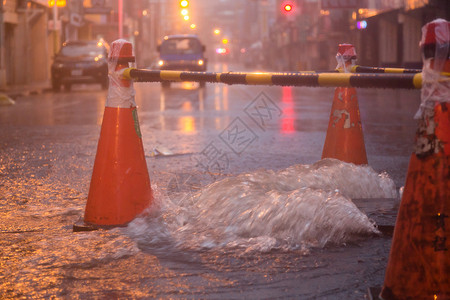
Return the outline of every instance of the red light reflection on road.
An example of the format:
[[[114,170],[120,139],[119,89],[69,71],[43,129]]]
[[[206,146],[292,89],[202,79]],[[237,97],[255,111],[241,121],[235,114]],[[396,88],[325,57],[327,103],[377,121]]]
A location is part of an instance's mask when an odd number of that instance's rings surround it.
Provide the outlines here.
[[[282,110],[281,129],[281,133],[284,134],[291,134],[296,131],[295,130],[294,125],[295,118],[294,105],[292,95],[292,87],[282,87]]]

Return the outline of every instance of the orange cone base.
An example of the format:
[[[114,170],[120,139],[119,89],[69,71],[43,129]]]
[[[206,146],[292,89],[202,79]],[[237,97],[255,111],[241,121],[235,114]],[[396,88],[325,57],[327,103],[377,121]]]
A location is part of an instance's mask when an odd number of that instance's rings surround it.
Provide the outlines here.
[[[380,296],[385,300],[396,299],[450,299],[450,163],[450,156],[442,152],[423,158],[418,158],[414,153],[411,157],[406,183],[395,227],[391,250],[383,288]]]
[[[137,116],[136,108],[119,108],[105,107],[105,109],[99,142],[85,211],[84,223],[103,226],[119,226],[124,225],[131,221],[147,207],[149,206],[152,200],[152,193]]]
[[[326,138],[323,149],[322,158],[334,158],[343,161],[356,164],[368,164],[361,122],[359,107],[355,88],[346,88],[336,87]]]
[[[95,231],[101,229],[108,229],[118,227],[116,226],[107,226],[95,225],[86,223],[81,219],[74,224],[73,225],[73,232],[82,232]]]

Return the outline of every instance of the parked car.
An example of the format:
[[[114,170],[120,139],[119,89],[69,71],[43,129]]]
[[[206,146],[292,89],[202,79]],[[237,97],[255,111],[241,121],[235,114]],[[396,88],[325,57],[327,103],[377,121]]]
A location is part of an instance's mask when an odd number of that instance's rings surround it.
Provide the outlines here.
[[[108,51],[108,45],[103,41],[68,41],[63,44],[59,53],[55,56],[54,61],[51,67],[51,75],[52,87],[54,91],[59,91],[62,84],[68,92],[71,88],[72,84],[79,83],[99,83],[104,90],[108,87],[108,67],[107,63]]]
[[[205,47],[196,35],[188,34],[180,35],[173,35],[165,36],[162,42],[157,49],[159,52],[159,58],[158,65],[160,70],[169,70],[192,71],[206,71],[207,67],[207,61],[204,55]],[[162,85],[166,87],[170,86],[170,81],[163,81]],[[204,82],[199,85],[204,86]]]

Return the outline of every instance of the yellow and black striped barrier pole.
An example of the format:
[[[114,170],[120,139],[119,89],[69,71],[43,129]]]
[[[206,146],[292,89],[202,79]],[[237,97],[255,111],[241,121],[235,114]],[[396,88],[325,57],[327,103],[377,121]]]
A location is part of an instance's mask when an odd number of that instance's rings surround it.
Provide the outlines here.
[[[384,73],[405,74],[413,74],[420,73],[423,71],[420,69],[416,69],[396,68],[390,68],[372,67],[362,66],[356,65],[351,67],[350,72],[353,73]],[[337,70],[340,72],[345,72],[342,70]]]
[[[233,84],[258,85],[295,86],[322,87],[346,87],[371,88],[420,89],[422,85],[422,77],[421,73],[413,74],[362,74],[340,73],[256,73],[224,72],[226,73],[204,72],[170,71],[166,70],[161,71],[129,68],[124,71],[124,77],[139,82],[184,81],[203,82]]]
[[[355,65],[346,70],[350,73],[383,73],[406,74],[414,74],[421,73],[423,69],[416,69],[396,68],[392,68],[372,67],[356,65]],[[347,72],[344,69],[340,68],[339,69],[331,70],[323,71],[325,70],[315,71],[305,71],[303,70],[297,72],[301,73],[343,73]],[[449,76],[449,73],[444,73],[445,76]]]

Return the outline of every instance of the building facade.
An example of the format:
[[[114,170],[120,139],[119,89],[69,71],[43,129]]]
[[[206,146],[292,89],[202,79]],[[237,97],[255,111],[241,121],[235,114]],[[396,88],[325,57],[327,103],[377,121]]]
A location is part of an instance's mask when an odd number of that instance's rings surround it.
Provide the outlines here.
[[[419,45],[422,26],[437,18],[450,19],[450,6],[448,0],[368,0],[364,1],[346,0],[277,0],[275,14],[271,17],[273,21],[269,28],[270,36],[268,40],[262,35],[258,36],[252,35],[255,44],[258,39],[262,44],[262,54],[266,69],[273,71],[326,70],[333,70],[337,65],[335,57],[339,43],[350,43],[356,46],[359,64],[367,66],[421,68],[421,59]],[[283,9],[287,2],[295,8],[288,12]],[[253,5],[262,5],[262,0],[253,2]]]
[[[0,2],[0,42],[1,46],[0,57],[0,88],[10,85],[21,85],[33,82],[44,82],[48,79],[49,73],[49,63],[53,54],[52,49],[54,37],[48,28],[48,22],[47,11],[48,5],[42,1],[33,1],[5,0]]]

